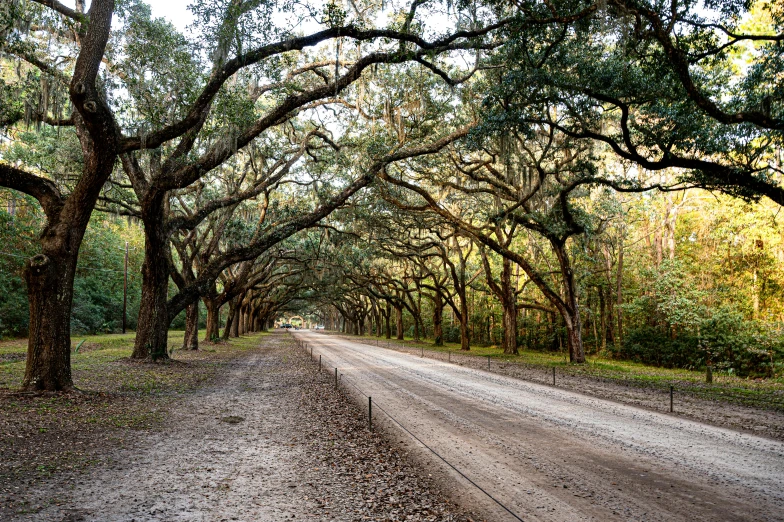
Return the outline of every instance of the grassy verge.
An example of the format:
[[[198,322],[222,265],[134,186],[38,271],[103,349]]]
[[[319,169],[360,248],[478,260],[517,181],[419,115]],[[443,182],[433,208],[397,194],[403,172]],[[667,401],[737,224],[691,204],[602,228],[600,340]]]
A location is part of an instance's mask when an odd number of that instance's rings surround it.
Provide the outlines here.
[[[672,385],[680,392],[686,392],[701,398],[734,402],[771,409],[784,410],[784,376],[768,379],[746,379],[714,372],[712,385],[707,383],[705,373],[701,371],[661,368],[628,361],[601,358],[597,356],[588,356],[586,364],[570,364],[565,353],[521,350],[519,355],[506,355],[499,346],[472,346],[469,352],[461,351],[459,343],[446,343],[442,346],[434,346],[432,341],[416,341],[410,338],[403,340],[391,339],[388,347],[410,351],[424,350],[425,354],[434,357],[450,353],[463,357],[489,358],[496,364],[515,364],[541,371],[544,376],[549,368],[555,368],[559,375],[563,375],[608,381],[623,385],[667,389]],[[378,339],[381,346],[387,346],[387,339],[365,335],[364,341],[374,345]]]
[[[153,363],[130,360],[135,334],[74,337],[74,348],[83,340],[78,352],[72,351],[73,380],[80,393],[27,395],[16,393],[25,369],[26,339],[0,342],[0,516],[37,511],[35,501],[25,491],[42,480],[62,480],[107,457],[110,449],[123,447],[141,432],[161,433],[168,412],[178,396],[214,381],[221,367],[242,354],[257,347],[263,334],[255,334],[218,344],[202,343],[198,351],[174,351],[170,362]],[[183,336],[182,330],[169,333],[169,347],[180,347]],[[46,501],[57,502],[57,498],[53,497]]]

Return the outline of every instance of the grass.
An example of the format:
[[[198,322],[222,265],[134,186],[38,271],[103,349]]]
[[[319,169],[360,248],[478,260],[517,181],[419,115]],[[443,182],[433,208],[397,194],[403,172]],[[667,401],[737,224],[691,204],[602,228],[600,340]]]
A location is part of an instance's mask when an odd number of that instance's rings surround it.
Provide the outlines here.
[[[450,353],[490,359],[498,363],[520,364],[530,368],[541,369],[543,373],[552,368],[563,374],[613,381],[619,384],[666,389],[673,385],[681,392],[685,391],[701,398],[737,402],[768,408],[784,410],[784,376],[768,379],[746,379],[731,375],[714,372],[712,384],[705,383],[705,372],[691,370],[662,368],[629,361],[603,358],[597,355],[587,356],[586,364],[570,364],[566,353],[523,350],[517,355],[505,355],[501,347],[495,345],[483,346],[472,346],[469,352],[461,351],[459,343],[446,343],[442,346],[434,346],[433,341],[417,341],[407,337],[402,340],[390,339],[390,347],[412,350],[422,349],[426,352]],[[363,338],[369,342],[379,339],[383,347],[386,339],[367,335]]]
[[[226,344],[200,343],[200,351],[179,351],[184,335],[184,331],[170,331],[168,338],[169,349],[175,348],[170,362],[156,365],[138,363],[134,372],[128,372],[128,364],[134,364],[129,358],[133,348],[135,333],[82,336],[73,336],[71,360],[74,384],[79,389],[113,392],[135,392],[148,394],[183,391],[188,388],[188,380],[182,380],[179,371],[166,371],[167,367],[175,366],[175,362],[206,361],[209,353],[221,356],[240,353],[257,345],[259,334],[233,339]],[[24,374],[27,339],[18,339],[0,342],[0,388],[18,388]],[[74,349],[81,344],[78,351]],[[204,335],[202,330],[200,340]]]

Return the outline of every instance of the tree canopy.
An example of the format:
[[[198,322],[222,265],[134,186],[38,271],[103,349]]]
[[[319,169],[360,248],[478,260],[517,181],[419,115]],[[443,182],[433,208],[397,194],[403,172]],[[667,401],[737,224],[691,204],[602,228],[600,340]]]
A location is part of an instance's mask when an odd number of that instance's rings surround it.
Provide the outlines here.
[[[772,1],[604,0],[445,2],[191,2],[192,25],[183,33],[140,0],[77,2],[11,0],[0,7],[0,195],[6,207],[0,214],[7,251],[0,253],[0,332],[29,337],[25,389],[70,389],[71,332],[117,330],[125,241],[129,241],[131,327],[136,330],[134,358],[168,359],[167,329],[185,321],[184,349],[198,348],[198,324],[205,323],[207,342],[271,325],[280,313],[297,310],[356,334],[410,335],[470,347],[472,342],[501,344],[508,354],[520,348],[561,349],[577,364],[595,351],[673,366],[721,364],[738,373],[773,375],[781,349],[780,262],[784,257],[778,210],[783,204],[782,173],[784,8]]]

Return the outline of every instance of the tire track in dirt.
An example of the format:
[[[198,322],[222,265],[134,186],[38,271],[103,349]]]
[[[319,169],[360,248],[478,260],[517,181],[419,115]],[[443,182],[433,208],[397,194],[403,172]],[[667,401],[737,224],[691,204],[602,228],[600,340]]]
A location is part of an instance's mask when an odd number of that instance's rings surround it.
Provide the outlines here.
[[[523,381],[312,333],[298,334],[326,358],[325,365],[340,367],[340,372],[453,464],[527,520],[781,520],[784,503],[784,443]],[[470,497],[484,506],[490,520],[505,520],[511,518],[475,491]],[[470,487],[453,472],[451,479],[464,485],[459,489],[464,496]]]

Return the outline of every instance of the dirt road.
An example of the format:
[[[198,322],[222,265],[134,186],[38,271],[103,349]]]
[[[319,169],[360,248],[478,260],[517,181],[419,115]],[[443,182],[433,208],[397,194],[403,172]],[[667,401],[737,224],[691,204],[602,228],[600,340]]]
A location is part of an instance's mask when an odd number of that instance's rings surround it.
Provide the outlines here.
[[[524,520],[570,521],[577,520],[784,520],[784,443],[541,385],[313,333],[302,333],[296,335],[313,347],[316,359],[321,353],[326,367],[338,368],[345,382],[354,384],[425,443]],[[516,520],[400,430],[400,438],[442,470],[446,482],[452,482],[454,494],[480,506],[490,520]],[[384,417],[377,411],[378,422]]]
[[[9,522],[220,522],[224,521],[277,522],[284,520],[356,521],[467,522],[471,516],[447,501],[434,487],[431,479],[419,476],[413,464],[380,433],[366,430],[366,419],[343,394],[337,392],[327,375],[319,375],[304,353],[296,349],[291,336],[280,332],[260,339],[258,348],[236,357],[222,369],[219,380],[175,401],[163,427],[128,439],[123,450],[112,451],[86,472],[39,485],[37,491],[27,491],[33,505],[12,515]]]

